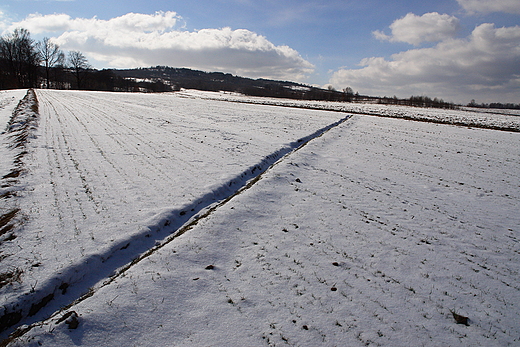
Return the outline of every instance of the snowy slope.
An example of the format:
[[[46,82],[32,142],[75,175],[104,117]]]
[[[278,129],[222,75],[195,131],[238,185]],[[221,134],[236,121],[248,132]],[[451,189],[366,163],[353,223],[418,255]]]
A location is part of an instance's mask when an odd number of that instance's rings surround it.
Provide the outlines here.
[[[127,175],[142,167],[144,178],[134,174],[137,188],[154,189],[155,194],[138,200],[126,184],[120,184],[86,141],[59,149],[58,144],[42,150],[40,140],[60,137],[44,135],[54,118],[70,123],[75,112],[87,129],[65,137],[71,143],[86,135],[93,136],[114,161],[134,147],[116,147],[104,134],[120,134],[119,140],[127,143],[139,136],[160,148],[159,141],[175,129],[177,135],[170,139],[193,149],[187,153],[167,152],[181,162],[166,169],[199,186],[220,174],[216,184],[230,180],[222,175],[235,166],[238,174],[284,145],[294,149],[250,185],[174,238],[105,284],[98,284],[89,295],[43,323],[37,323],[11,346],[168,346],[284,346],[378,346],[499,346],[520,344],[520,229],[519,206],[520,134],[358,115],[339,123],[344,114],[275,107],[230,104],[190,98],[183,104],[173,96],[124,96],[125,111],[118,111],[111,130],[92,130],[101,125],[87,105],[102,105],[110,110],[106,117],[115,112],[105,99],[120,97],[112,94],[68,93],[39,92],[41,119],[38,139],[32,143],[36,151],[81,156],[82,173],[92,192],[110,190],[124,197],[126,205],[113,198],[106,218],[134,219],[144,225],[160,225],[150,220],[150,204],[163,208],[180,200],[194,187],[167,185],[160,171],[165,163],[141,167],[128,159],[117,167]],[[159,136],[143,122],[131,132],[132,117],[116,123],[141,103],[152,125],[177,113],[160,113],[175,103],[178,117],[192,115]],[[114,220],[92,239],[79,237],[73,242],[93,252],[97,243],[131,233],[131,228],[119,228]],[[228,145],[218,138],[224,129],[231,144],[249,137],[247,154],[227,153]],[[326,131],[300,148],[286,144],[324,127]],[[60,184],[73,201],[73,188],[82,181],[66,183],[74,175],[62,171]],[[198,153],[208,165],[196,174],[184,167]],[[235,121],[241,114],[265,114],[263,122]],[[211,147],[187,139],[202,133],[207,130]],[[67,116],[64,109],[48,115],[48,126],[43,127],[46,109],[68,106],[72,112]],[[67,228],[50,224],[48,231],[66,237]],[[101,220],[94,207],[84,212],[87,219]],[[452,312],[468,318],[468,326],[456,323]],[[59,171],[64,165],[51,161],[44,168]],[[35,173],[42,165],[36,155],[30,171]],[[58,253],[46,266],[62,266]],[[216,185],[191,193],[195,198]],[[109,191],[99,195],[100,203],[110,197]],[[33,205],[43,210],[46,204],[33,200]],[[177,196],[174,201],[165,198],[165,192]],[[73,125],[59,127],[73,133]],[[149,149],[138,156],[150,158]],[[225,122],[232,114],[234,122]]]

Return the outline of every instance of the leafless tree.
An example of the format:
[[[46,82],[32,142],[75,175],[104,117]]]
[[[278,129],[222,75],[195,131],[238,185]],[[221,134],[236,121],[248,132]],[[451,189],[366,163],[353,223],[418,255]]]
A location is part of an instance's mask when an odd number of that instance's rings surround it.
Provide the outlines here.
[[[68,57],[68,62],[69,66],[72,70],[76,79],[78,89],[81,89],[84,75],[87,70],[91,68],[85,56],[81,52],[77,51],[70,51]]]
[[[39,63],[39,56],[35,48],[35,43],[30,37],[29,31],[25,29],[15,29],[14,32],[5,36],[0,38],[0,58],[6,67],[7,74],[14,79],[17,88],[35,87],[37,83],[37,70]]]
[[[37,44],[37,47],[41,63],[43,63],[45,70],[46,84],[46,88],[50,88],[50,70],[54,67],[58,65],[62,65],[64,63],[65,57],[64,53],[60,49],[58,45],[50,41],[49,37],[45,37],[42,41]]]

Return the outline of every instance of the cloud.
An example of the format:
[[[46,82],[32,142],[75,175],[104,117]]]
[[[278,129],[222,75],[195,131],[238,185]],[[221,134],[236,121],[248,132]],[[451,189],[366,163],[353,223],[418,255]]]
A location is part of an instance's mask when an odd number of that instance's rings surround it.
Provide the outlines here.
[[[222,71],[250,77],[257,77],[300,80],[313,71],[314,66],[299,55],[297,51],[287,46],[276,46],[264,37],[248,30],[242,29],[234,30],[228,28],[187,31],[182,29],[183,19],[174,12],[158,12],[152,15],[132,13],[107,20],[95,18],[72,18],[65,14],[42,15],[38,14],[29,15],[24,21],[13,24],[12,28],[23,27],[34,33],[56,33],[52,40],[67,50],[79,50],[88,57],[117,68],[163,65],[192,68],[213,71]]]
[[[341,69],[332,75],[330,83],[339,89],[349,86],[363,93],[374,95],[397,95],[402,97],[421,94],[440,97],[457,102],[466,102],[473,98],[484,102],[495,101],[517,102],[520,92],[520,26],[495,28],[494,24],[485,23],[476,27],[466,39],[449,39],[438,43],[435,47],[414,49],[392,55],[390,61],[380,57],[367,58],[361,61],[361,69]]]
[[[8,19],[5,14],[5,13],[0,10],[0,31],[2,31],[8,27]]]
[[[477,13],[484,13],[501,12],[513,14],[520,14],[520,0],[457,0],[460,6],[462,7],[467,11],[472,14]]]
[[[418,45],[423,42],[434,42],[441,41],[447,38],[453,37],[459,28],[459,20],[455,17],[445,14],[441,14],[433,12],[418,16],[410,12],[404,17],[394,21],[390,26],[392,33],[390,36],[381,31],[374,31],[373,34],[377,39],[393,42],[404,42],[415,45]]]
[[[114,31],[118,33],[125,31],[129,33],[143,31],[165,30],[174,27],[181,18],[174,12],[157,12],[153,15],[131,13],[108,20],[101,20],[94,17],[90,19],[80,18],[72,18],[66,14],[62,14],[42,15],[37,13],[29,15],[26,19],[11,25],[11,29],[21,27],[28,29],[30,32],[35,33],[69,31],[80,31],[96,33],[102,31]]]

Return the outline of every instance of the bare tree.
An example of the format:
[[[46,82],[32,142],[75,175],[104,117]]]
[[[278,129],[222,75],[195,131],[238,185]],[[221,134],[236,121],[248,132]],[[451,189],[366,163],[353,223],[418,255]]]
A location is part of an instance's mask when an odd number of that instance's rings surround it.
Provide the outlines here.
[[[6,66],[8,73],[15,81],[17,88],[26,88],[35,87],[37,83],[37,69],[39,62],[39,56],[35,48],[34,42],[30,37],[29,31],[25,29],[15,29],[13,33],[0,38],[0,57]]]
[[[40,59],[44,66],[45,70],[46,84],[46,88],[50,88],[50,70],[54,67],[58,65],[62,65],[64,63],[65,57],[64,53],[60,49],[58,45],[50,41],[49,37],[45,37],[42,41],[37,44],[38,51]]]
[[[83,81],[84,74],[87,70],[91,68],[85,56],[81,52],[77,51],[71,51],[68,56],[68,60],[69,66],[73,71],[74,75],[76,78],[77,85],[77,89],[81,89]]]

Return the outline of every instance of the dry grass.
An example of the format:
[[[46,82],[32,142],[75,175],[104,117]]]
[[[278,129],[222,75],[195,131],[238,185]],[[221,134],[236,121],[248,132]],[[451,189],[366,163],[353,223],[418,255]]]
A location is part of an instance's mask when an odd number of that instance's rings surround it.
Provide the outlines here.
[[[16,208],[6,213],[1,216],[0,217],[0,227],[2,231],[4,227],[5,227],[13,220],[20,210],[19,208]],[[0,235],[2,234],[0,231]]]
[[[23,272],[24,271],[18,268],[17,268],[13,270],[12,270],[2,273],[0,273],[0,288],[1,288],[9,284],[11,284],[15,282],[20,282],[20,279]]]

